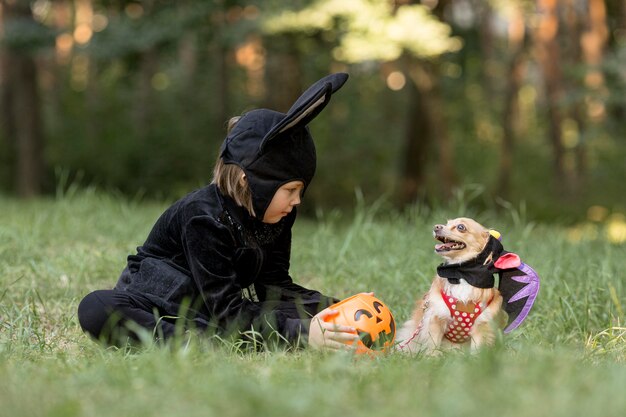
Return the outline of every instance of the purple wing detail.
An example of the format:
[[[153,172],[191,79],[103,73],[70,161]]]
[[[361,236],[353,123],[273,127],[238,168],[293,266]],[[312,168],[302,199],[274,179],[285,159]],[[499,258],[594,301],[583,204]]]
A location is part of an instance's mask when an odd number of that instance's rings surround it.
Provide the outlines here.
[[[525,319],[528,315],[533,305],[539,290],[540,282],[538,275],[531,267],[522,262],[517,269],[524,273],[526,275],[511,276],[510,279],[526,285],[523,287],[508,300],[509,304],[527,297],[527,299],[522,309],[513,322],[512,322],[504,329],[504,333],[508,333],[517,328]]]

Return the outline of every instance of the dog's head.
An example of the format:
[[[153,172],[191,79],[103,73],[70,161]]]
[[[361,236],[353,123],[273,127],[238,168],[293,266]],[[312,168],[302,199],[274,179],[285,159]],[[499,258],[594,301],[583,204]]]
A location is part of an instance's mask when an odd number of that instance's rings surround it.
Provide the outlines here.
[[[482,251],[488,242],[490,234],[488,229],[472,219],[468,218],[459,218],[448,221],[445,225],[439,224],[435,225],[433,231],[434,237],[442,243],[435,245],[435,252],[444,258],[446,264],[456,264],[464,262],[477,257]]]

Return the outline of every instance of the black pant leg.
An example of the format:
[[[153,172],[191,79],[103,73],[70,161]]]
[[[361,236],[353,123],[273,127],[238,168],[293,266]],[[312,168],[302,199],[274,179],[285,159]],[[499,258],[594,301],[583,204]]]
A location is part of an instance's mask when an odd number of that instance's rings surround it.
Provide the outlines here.
[[[155,333],[155,337],[166,339],[175,334],[175,324],[165,319],[158,319],[154,312],[155,306],[148,298],[127,291],[113,290],[97,290],[87,295],[78,306],[78,318],[82,329],[89,335],[110,345],[125,345],[129,339],[137,341],[139,337],[135,330],[137,326]]]

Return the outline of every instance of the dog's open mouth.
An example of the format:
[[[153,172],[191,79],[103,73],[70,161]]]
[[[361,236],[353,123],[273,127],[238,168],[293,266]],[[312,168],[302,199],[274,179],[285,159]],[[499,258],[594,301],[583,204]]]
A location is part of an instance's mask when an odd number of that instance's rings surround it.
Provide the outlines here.
[[[435,238],[443,243],[440,244],[435,244],[435,252],[445,252],[450,251],[461,250],[466,247],[465,243],[457,241],[452,240],[445,237],[436,235]]]

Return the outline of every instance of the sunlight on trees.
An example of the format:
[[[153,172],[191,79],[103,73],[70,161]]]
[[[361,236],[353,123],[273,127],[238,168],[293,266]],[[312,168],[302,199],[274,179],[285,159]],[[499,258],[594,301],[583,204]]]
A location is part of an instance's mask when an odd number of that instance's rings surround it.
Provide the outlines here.
[[[490,197],[529,201],[538,206],[551,205],[551,215],[574,212],[584,219],[586,206],[605,206],[613,213],[625,211],[621,190],[624,176],[626,89],[626,4],[621,0],[326,0],[249,2],[245,0],[203,1],[0,0],[0,190],[25,196],[54,191],[57,169],[66,170],[85,181],[131,194],[178,195],[208,178],[209,166],[223,136],[225,120],[252,107],[286,110],[309,82],[334,70],[350,72],[352,84],[338,99],[326,122],[317,125],[321,173],[308,196],[315,204],[350,205],[357,187],[370,199],[389,193],[399,205],[449,199],[456,187],[480,182]],[[333,170],[338,165],[346,170],[340,179]],[[336,132],[343,134],[339,147],[333,137]]]
[[[403,5],[394,10],[389,2],[361,0],[321,0],[299,12],[287,11],[267,19],[263,27],[269,33],[336,31],[339,35],[339,44],[333,49],[333,55],[337,60],[352,63],[374,60],[379,61],[390,61],[398,59],[404,51],[420,57],[430,57],[459,50],[462,46],[462,39],[451,36],[450,26],[436,19],[424,5]]]

